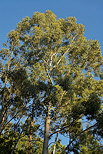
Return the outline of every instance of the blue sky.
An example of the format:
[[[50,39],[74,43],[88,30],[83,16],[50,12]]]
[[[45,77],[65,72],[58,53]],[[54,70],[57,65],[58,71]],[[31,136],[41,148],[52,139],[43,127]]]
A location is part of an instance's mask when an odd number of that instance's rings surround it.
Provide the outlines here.
[[[39,11],[40,12],[44,12],[49,9],[50,10],[54,12],[57,16],[59,18],[63,18],[71,16],[75,16],[77,18],[77,22],[85,25],[85,35],[87,38],[88,39],[92,39],[99,40],[102,50],[103,51],[103,7],[103,0],[0,0],[0,46],[1,48],[1,44],[6,40],[7,34],[7,33],[13,29],[15,29],[16,25],[20,20],[26,16],[32,17],[33,12]]]

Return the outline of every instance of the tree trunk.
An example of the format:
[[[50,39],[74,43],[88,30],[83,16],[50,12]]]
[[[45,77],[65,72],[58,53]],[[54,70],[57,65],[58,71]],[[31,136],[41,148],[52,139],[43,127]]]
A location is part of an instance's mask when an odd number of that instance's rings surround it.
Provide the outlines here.
[[[53,149],[53,154],[56,154],[56,143],[58,138],[58,134],[57,132],[55,139],[55,141]]]
[[[2,123],[3,123],[3,118],[2,118],[2,115],[3,115],[2,111],[1,111],[1,114],[0,114],[0,136],[2,131]],[[2,110],[2,109],[1,109]]]
[[[46,115],[45,124],[44,136],[44,140],[43,147],[42,154],[48,154],[48,148],[49,136],[50,122],[50,110],[48,107]]]
[[[32,154],[33,152],[32,148],[33,148],[32,142],[33,138],[33,129],[34,125],[33,114],[31,116],[30,126],[29,139],[29,145],[28,154]],[[32,108],[32,110],[33,110],[33,109]]]

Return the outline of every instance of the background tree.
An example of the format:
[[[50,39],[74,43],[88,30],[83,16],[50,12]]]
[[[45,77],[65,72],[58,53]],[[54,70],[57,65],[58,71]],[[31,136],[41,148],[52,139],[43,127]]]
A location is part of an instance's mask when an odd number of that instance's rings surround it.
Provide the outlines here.
[[[42,154],[48,154],[48,149],[49,142],[51,138],[54,134],[59,133],[63,135],[69,135],[70,140],[65,150],[66,151],[71,152],[71,145],[76,145],[74,143],[78,141],[78,137],[91,129],[92,135],[94,139],[98,136],[103,137],[102,130],[103,130],[102,123],[103,110],[102,109],[103,84],[103,80],[100,79],[102,72],[103,59],[100,48],[99,42],[95,40],[87,40],[84,34],[84,25],[76,23],[76,18],[72,17],[69,17],[65,19],[57,19],[55,14],[48,10],[44,13],[37,12],[30,18],[26,17],[19,22],[15,30],[11,31],[8,35],[8,41],[5,48],[1,50],[1,57],[4,61],[1,65],[2,69],[1,74],[1,86],[2,84],[1,93],[1,116],[2,122],[0,127],[5,133],[4,125],[9,124],[10,116],[14,126],[16,120],[19,119],[18,124],[21,121],[25,123],[27,119],[30,119],[29,128],[33,126],[33,123],[39,124],[36,132],[39,136],[43,138],[43,147]],[[33,131],[31,131],[29,136],[31,141],[32,139]],[[78,145],[83,144],[79,140]],[[4,115],[5,119],[4,121],[2,115]],[[79,147],[77,151],[81,150],[79,145]],[[86,125],[88,120],[89,126]],[[99,77],[97,81],[95,77]],[[7,104],[7,108],[5,107],[5,103]],[[96,142],[99,142],[98,138]],[[20,126],[20,131],[22,130]]]

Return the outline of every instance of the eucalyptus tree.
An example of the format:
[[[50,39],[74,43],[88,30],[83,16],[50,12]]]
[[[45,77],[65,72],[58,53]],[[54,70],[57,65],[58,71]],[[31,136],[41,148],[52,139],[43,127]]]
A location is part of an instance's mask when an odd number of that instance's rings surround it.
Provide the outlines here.
[[[45,13],[35,12],[32,17],[26,17],[21,20],[17,25],[15,29],[11,31],[8,35],[8,40],[6,45],[6,49],[2,49],[2,58],[6,57],[5,64],[2,64],[10,68],[6,68],[6,75],[2,72],[2,80],[4,75],[6,81],[8,81],[9,88],[13,99],[13,104],[15,101],[17,105],[18,112],[26,118],[31,118],[31,126],[34,122],[39,125],[38,129],[38,133],[43,139],[43,147],[42,154],[48,154],[49,142],[53,135],[60,133],[63,135],[68,135],[70,140],[65,150],[70,152],[70,146],[74,144],[83,133],[91,129],[94,134],[94,138],[98,136],[103,136],[102,129],[102,119],[99,119],[100,115],[102,118],[102,107],[103,85],[103,80],[100,79],[102,64],[103,66],[103,59],[98,40],[88,40],[84,35],[84,25],[77,23],[76,18],[74,17],[68,17],[64,19],[62,18],[58,19],[54,13],[49,10],[48,9]],[[83,123],[87,122],[88,120],[89,125],[84,125]],[[100,78],[97,81],[95,77]],[[19,106],[22,111],[19,110]],[[12,106],[14,108],[14,103]]]

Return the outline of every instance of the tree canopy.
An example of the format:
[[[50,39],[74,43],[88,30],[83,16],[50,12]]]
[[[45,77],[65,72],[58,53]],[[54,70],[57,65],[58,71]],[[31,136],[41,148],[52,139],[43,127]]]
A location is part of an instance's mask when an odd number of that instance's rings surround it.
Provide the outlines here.
[[[0,82],[1,86],[0,91],[0,135],[1,133],[0,141],[2,144],[0,148],[3,149],[7,146],[11,153],[26,153],[30,154],[34,153],[47,154],[51,153],[56,154],[62,154],[74,152],[75,153],[91,153],[98,154],[103,152],[103,142],[101,142],[103,135],[103,106],[102,102],[103,92],[103,58],[99,43],[97,40],[87,39],[84,34],[84,25],[77,23],[76,18],[72,17],[62,18],[58,19],[52,11],[48,10],[45,13],[35,12],[32,17],[25,17],[17,24],[16,28],[9,33],[8,36],[7,42],[3,44],[3,48],[1,50],[1,61],[0,65],[1,69],[1,78]],[[67,145],[63,146],[60,141],[59,134],[67,137]],[[53,137],[54,143],[50,143]],[[5,154],[7,152],[1,152]]]

